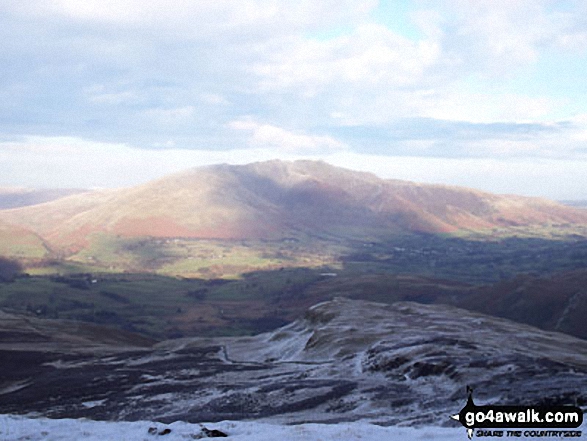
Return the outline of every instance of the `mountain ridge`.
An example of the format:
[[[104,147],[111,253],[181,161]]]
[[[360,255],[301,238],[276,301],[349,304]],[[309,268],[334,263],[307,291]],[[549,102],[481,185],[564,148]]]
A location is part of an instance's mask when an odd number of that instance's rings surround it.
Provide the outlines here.
[[[57,249],[80,250],[89,244],[92,234],[103,233],[127,237],[146,236],[164,238],[179,237],[199,239],[273,239],[305,232],[343,235],[350,231],[366,236],[405,233],[455,234],[461,232],[511,228],[516,226],[580,224],[587,225],[587,213],[546,199],[494,194],[453,186],[422,184],[390,179],[382,179],[371,173],[354,171],[333,166],[321,161],[301,161],[287,162],[275,160],[236,166],[223,164],[191,169],[127,189],[97,191],[74,195],[37,205],[0,211],[0,220],[31,230]]]

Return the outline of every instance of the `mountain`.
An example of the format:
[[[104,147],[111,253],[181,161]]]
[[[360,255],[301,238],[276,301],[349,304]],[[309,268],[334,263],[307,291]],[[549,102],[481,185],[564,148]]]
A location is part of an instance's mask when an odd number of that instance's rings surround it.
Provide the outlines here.
[[[455,233],[528,226],[544,227],[587,223],[587,212],[539,198],[496,195],[463,188],[381,179],[372,174],[348,170],[313,161],[270,161],[240,166],[219,165],[194,169],[129,189],[102,191],[80,194],[33,206],[1,211],[0,219],[35,232],[56,249],[74,252],[87,247],[93,235],[107,234],[125,237],[149,236],[159,238],[242,239],[276,239],[300,234],[323,235],[331,237],[378,237],[405,232]]]
[[[587,380],[587,342],[562,334],[542,331],[532,327],[443,305],[423,305],[407,302],[390,305],[339,298],[313,306],[296,322],[271,332],[251,337],[194,338],[165,341],[151,347],[129,347],[125,353],[117,344],[108,354],[103,347],[99,353],[77,352],[69,346],[27,346],[1,352],[6,360],[19,360],[19,369],[0,364],[0,413],[32,413],[53,418],[84,418],[133,421],[146,419],[167,423],[180,420],[190,422],[254,419],[274,423],[287,423],[368,421],[383,425],[447,425],[466,402],[465,386],[471,385],[480,401],[504,405],[587,404],[584,385]]]
[[[587,209],[587,200],[564,200],[559,202],[563,203],[562,204],[573,207],[583,209]]]
[[[34,205],[58,199],[75,194],[83,193],[88,190],[74,189],[36,189],[26,188],[0,187],[0,209],[8,209]]]

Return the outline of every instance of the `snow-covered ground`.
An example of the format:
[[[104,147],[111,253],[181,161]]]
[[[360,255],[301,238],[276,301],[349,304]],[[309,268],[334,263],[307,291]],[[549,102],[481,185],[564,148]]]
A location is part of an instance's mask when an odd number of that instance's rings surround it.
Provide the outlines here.
[[[166,425],[146,421],[132,422],[104,422],[87,420],[32,418],[8,415],[0,415],[0,440],[5,441],[68,441],[72,440],[97,441],[151,441],[156,440],[173,441],[199,439],[206,439],[201,425],[179,422]],[[467,440],[465,428],[450,428],[428,427],[423,428],[403,427],[383,427],[367,423],[359,423],[279,425],[250,422],[239,422],[225,421],[203,425],[210,430],[219,430],[227,434],[230,441],[306,441],[351,441],[440,440]],[[548,437],[540,436],[540,440],[568,439],[564,437]],[[533,438],[529,436],[522,436],[526,439]]]
[[[202,434],[201,425],[178,422],[167,425],[149,422],[106,422],[66,419],[53,420],[44,418],[36,419],[6,415],[0,415],[0,440],[5,441],[65,441],[73,440],[96,441],[151,441],[159,439],[166,441],[174,441],[207,438]],[[227,434],[231,441],[300,441],[304,440],[321,441],[334,440],[338,441],[351,440],[373,441],[390,440],[428,440],[432,439],[445,440],[466,439],[465,430],[460,428],[412,428],[382,427],[366,423],[343,423],[334,425],[322,424],[306,424],[289,426],[247,422],[224,422],[205,424],[205,428],[219,430]],[[154,427],[160,434],[167,428],[172,431],[165,435],[151,434],[148,429]]]
[[[212,421],[206,427],[227,432],[229,440],[281,441],[312,440],[467,440],[466,430],[448,419],[466,404],[466,385],[474,386],[476,404],[516,405],[552,402],[565,404],[584,403],[587,380],[587,341],[445,306],[398,303],[391,305],[338,299],[312,307],[302,319],[270,333],[249,337],[174,340],[160,343],[153,348],[93,355],[84,353],[11,350],[12,365],[0,364],[5,380],[0,389],[0,441],[71,440],[129,441],[202,439],[205,435],[199,422]],[[22,414],[55,419],[28,419],[8,414]],[[83,417],[121,422],[97,422]],[[22,360],[22,366],[15,370],[15,361]],[[150,421],[174,422],[168,426]]]

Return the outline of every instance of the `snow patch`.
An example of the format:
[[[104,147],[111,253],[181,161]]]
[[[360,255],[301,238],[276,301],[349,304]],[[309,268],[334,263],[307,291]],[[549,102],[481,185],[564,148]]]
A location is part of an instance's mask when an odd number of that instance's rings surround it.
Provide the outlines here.
[[[130,441],[151,441],[157,439],[168,441],[183,441],[203,437],[202,425],[177,422],[167,425],[147,421],[131,422],[107,422],[84,420],[65,419],[55,420],[42,418],[36,419],[7,415],[0,415],[0,439],[7,441],[27,440],[32,441],[67,441],[72,440],[97,441],[111,440]],[[239,422],[226,421],[217,423],[203,424],[205,428],[219,430],[227,434],[230,441],[273,441],[277,439],[292,441],[319,440],[327,441],[352,440],[372,441],[389,440],[423,440],[434,439],[441,440],[467,439],[464,430],[432,427],[415,428],[382,427],[367,423],[356,422],[331,425],[325,424],[280,425],[251,422]],[[166,429],[171,431],[162,438],[148,432],[151,427],[160,433]]]

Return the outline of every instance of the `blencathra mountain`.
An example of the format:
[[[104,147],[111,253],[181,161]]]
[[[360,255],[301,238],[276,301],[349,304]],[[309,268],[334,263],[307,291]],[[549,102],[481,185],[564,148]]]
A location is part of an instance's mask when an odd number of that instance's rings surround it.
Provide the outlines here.
[[[222,165],[197,168],[129,189],[97,191],[75,195],[50,202],[0,212],[0,220],[27,230],[42,238],[47,250],[75,253],[87,247],[100,236],[215,239],[279,239],[308,235],[334,238],[347,237],[377,238],[406,233],[432,233],[455,234],[473,232],[489,233],[495,230],[519,227],[559,227],[571,224],[587,224],[587,212],[539,198],[497,195],[470,189],[440,185],[429,185],[379,178],[372,174],[348,170],[313,161],[271,161],[240,166]]]

